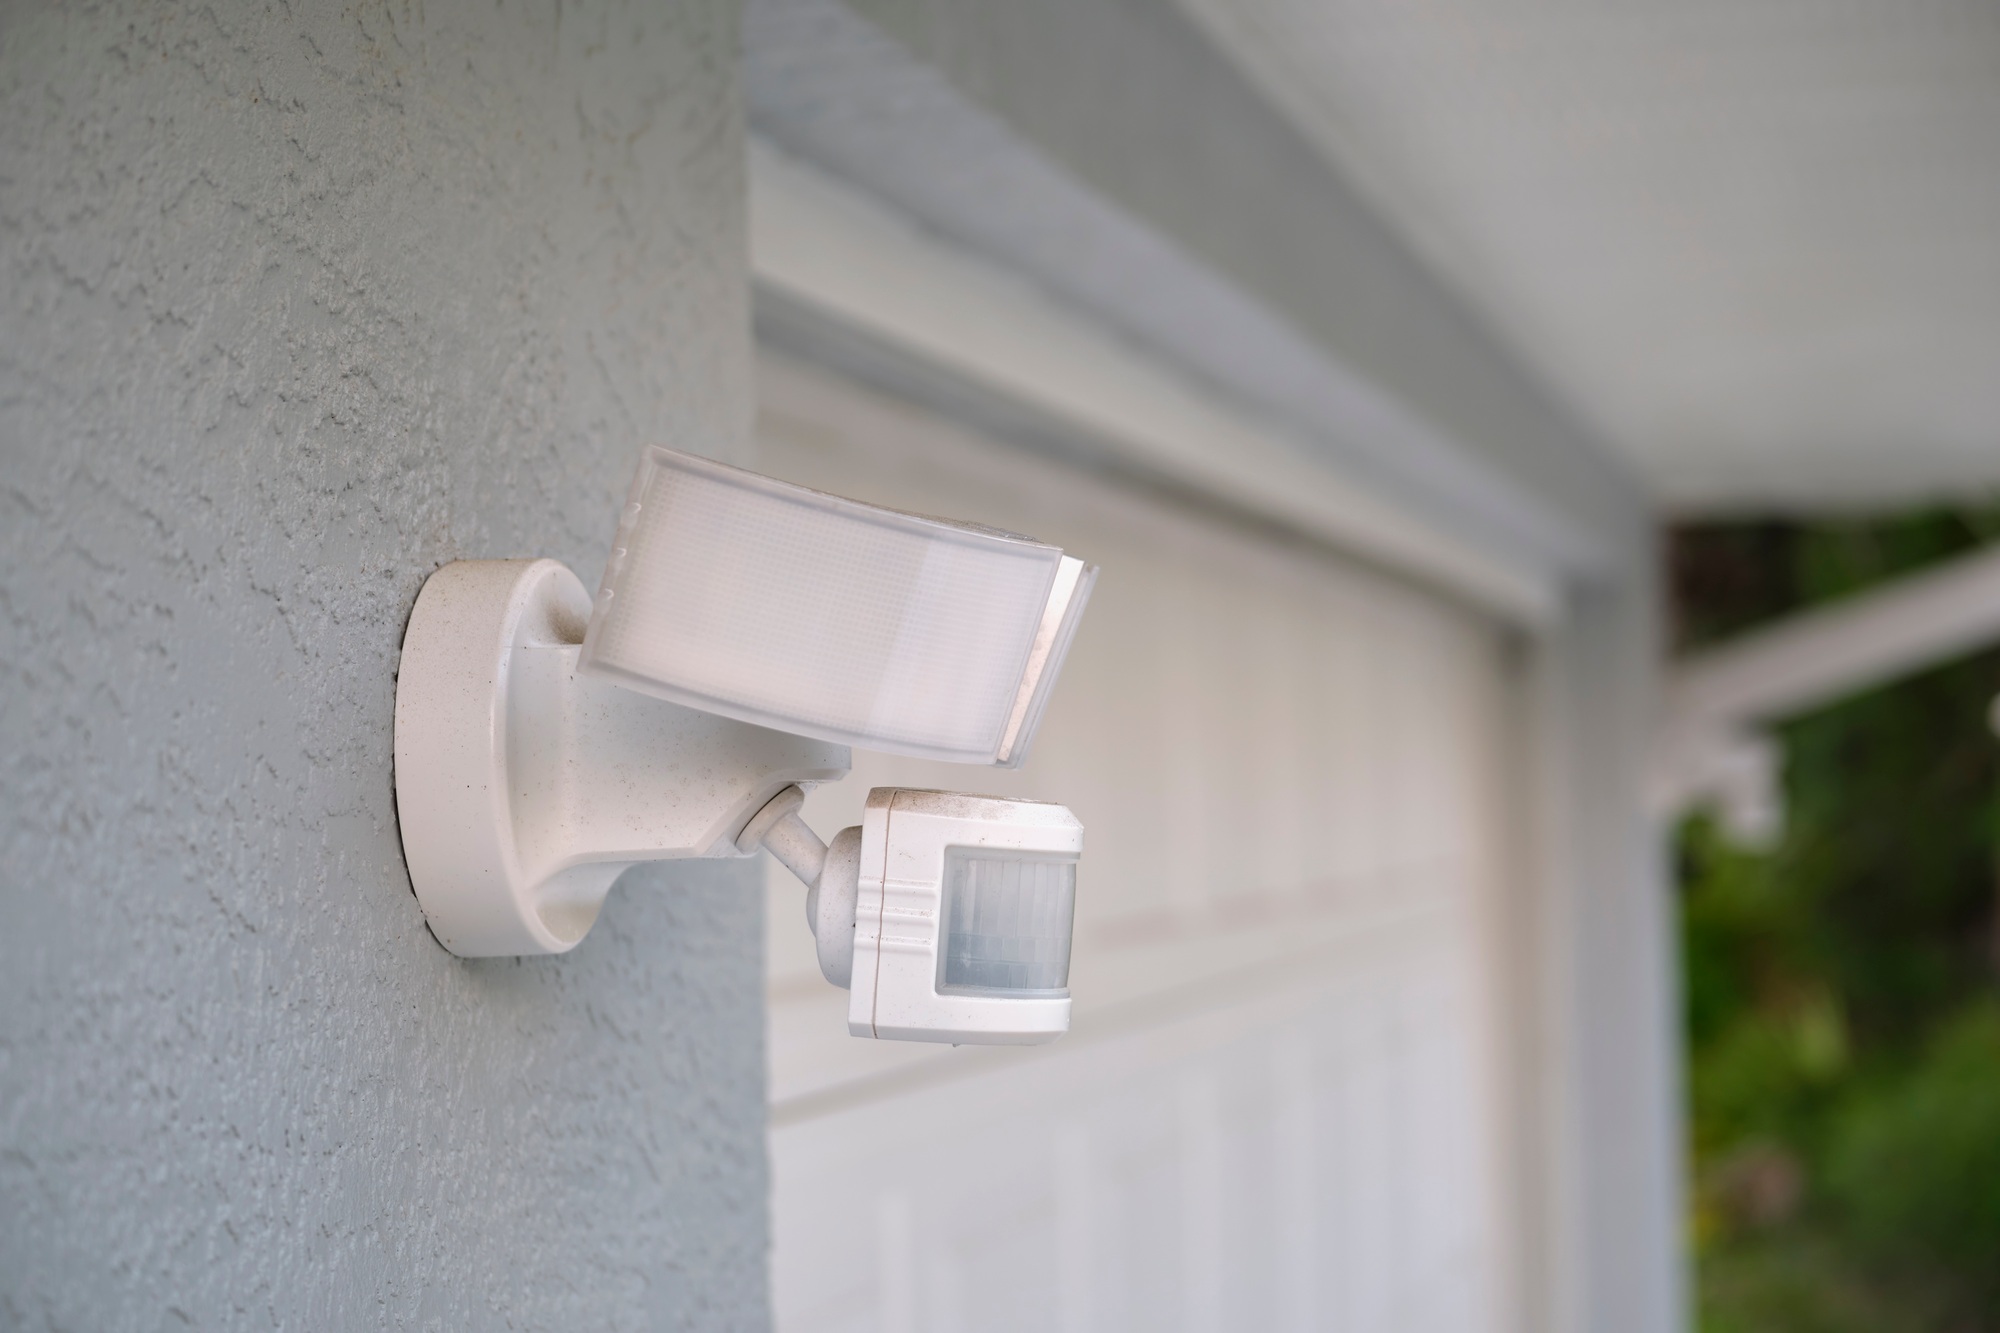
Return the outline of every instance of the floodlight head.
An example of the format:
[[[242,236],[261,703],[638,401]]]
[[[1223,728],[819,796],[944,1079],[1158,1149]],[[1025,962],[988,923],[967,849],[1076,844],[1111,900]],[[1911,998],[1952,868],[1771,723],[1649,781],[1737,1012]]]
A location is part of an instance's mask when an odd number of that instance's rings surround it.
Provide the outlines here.
[[[652,448],[638,471],[583,644],[580,671],[687,706],[803,736],[910,756],[1010,767],[1023,763],[1097,571],[1052,545],[999,530],[905,513],[834,496],[667,449]]]

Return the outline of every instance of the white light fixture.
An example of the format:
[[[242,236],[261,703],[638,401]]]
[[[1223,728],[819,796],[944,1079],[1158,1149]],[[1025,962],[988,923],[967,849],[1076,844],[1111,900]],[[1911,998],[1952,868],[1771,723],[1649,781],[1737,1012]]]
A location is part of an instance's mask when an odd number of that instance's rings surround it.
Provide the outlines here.
[[[396,695],[395,782],[398,817],[413,886],[436,939],[462,957],[563,953],[582,941],[621,871],[645,860],[752,855],[764,845],[809,886],[808,914],[827,979],[852,988],[848,1028],[858,1036],[1012,1044],[1050,1040],[1068,1029],[1067,965],[1082,825],[1062,806],[897,788],[872,791],[863,824],[822,845],[796,814],[806,788],[848,772],[848,745],[1011,768],[1023,762],[1097,571],[1050,545],[1017,535],[865,505],[658,448],[642,463],[596,606],[570,571],[550,560],[460,562],[438,570],[420,591],[405,638]]]

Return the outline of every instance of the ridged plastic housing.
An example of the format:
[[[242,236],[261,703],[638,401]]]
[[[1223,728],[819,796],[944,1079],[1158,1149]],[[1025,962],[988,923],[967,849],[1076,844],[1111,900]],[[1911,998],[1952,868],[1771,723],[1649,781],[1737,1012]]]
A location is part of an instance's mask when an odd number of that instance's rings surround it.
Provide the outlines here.
[[[1053,1040],[1068,1030],[1071,1002],[1066,986],[1076,867],[1083,849],[1083,826],[1067,808],[1050,803],[901,788],[876,788],[870,793],[861,824],[854,913],[849,1029],[857,1036],[964,1044],[1031,1044]]]
[[[819,492],[676,451],[654,447],[639,468],[584,641],[580,670],[683,705],[800,735],[910,756],[1014,767],[1024,760],[1097,571],[1048,543],[992,529],[901,512]]]

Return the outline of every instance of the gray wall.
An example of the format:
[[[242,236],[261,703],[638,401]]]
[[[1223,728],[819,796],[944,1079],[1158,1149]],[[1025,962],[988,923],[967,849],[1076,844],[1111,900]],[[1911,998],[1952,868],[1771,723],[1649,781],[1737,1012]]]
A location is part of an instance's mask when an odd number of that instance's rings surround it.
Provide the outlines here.
[[[426,932],[401,863],[390,780],[393,676],[404,621],[423,577],[452,558],[555,554],[594,585],[637,447],[651,440],[726,452],[746,421],[748,368],[733,5],[541,2],[182,6],[120,2],[74,12],[15,2],[0,9],[0,891],[0,1324],[12,1328],[643,1328],[760,1326],[766,1318],[759,895],[749,872],[721,866],[629,876],[586,943],[566,959],[465,963],[443,953]]]

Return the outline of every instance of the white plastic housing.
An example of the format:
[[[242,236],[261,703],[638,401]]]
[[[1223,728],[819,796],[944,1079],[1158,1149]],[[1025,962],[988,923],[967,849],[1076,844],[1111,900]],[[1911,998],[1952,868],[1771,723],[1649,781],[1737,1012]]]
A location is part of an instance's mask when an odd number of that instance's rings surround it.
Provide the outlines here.
[[[1097,571],[1051,545],[997,530],[894,511],[800,487],[687,454],[653,447],[638,471],[583,646],[582,670],[674,702],[760,725],[875,750],[951,761],[1016,767],[1024,760]]]
[[[1084,843],[1081,823],[1061,805],[911,789],[879,788],[870,793],[860,831],[848,1029],[857,1036],[970,1044],[1031,1044],[1052,1040],[1068,1031],[1070,1008],[1067,978],[1076,868]]]
[[[432,575],[419,594],[403,644],[395,706],[395,797],[406,859],[418,900],[439,943],[460,956],[554,954],[573,948],[594,923],[613,880],[630,865],[647,860],[745,855],[733,843],[738,831],[783,788],[844,777],[850,764],[847,748],[685,708],[577,675],[579,646],[592,605],[579,579],[555,560],[455,562]]]
[[[829,845],[822,872],[808,894],[806,904],[807,925],[814,932],[816,956],[824,978],[831,984],[844,989],[851,988],[857,908],[861,830],[858,826],[840,831]]]

